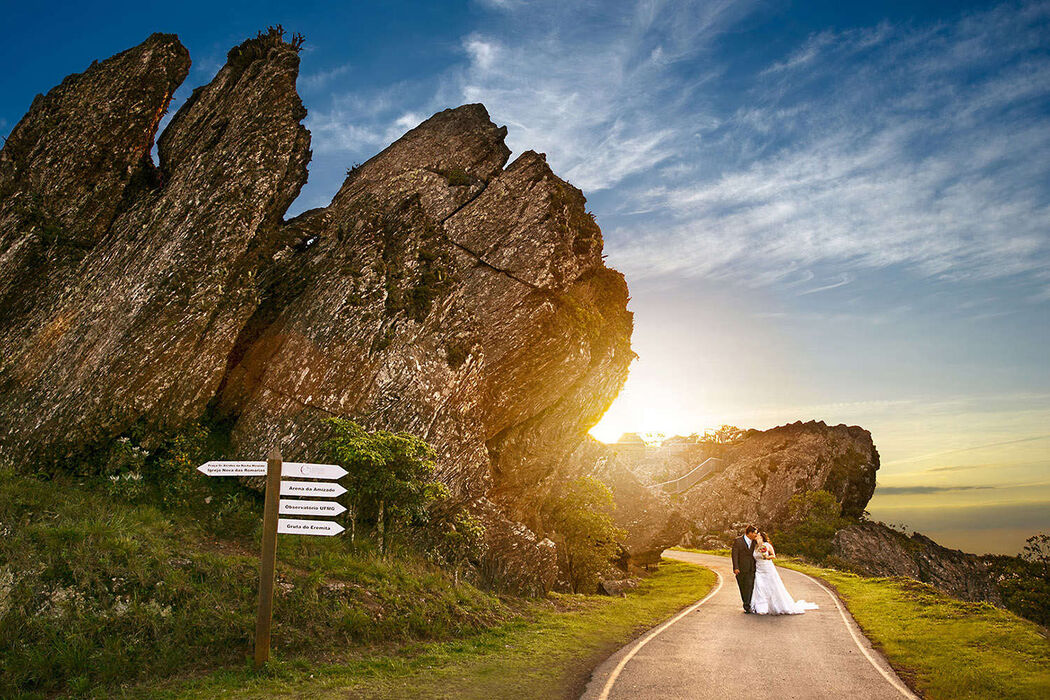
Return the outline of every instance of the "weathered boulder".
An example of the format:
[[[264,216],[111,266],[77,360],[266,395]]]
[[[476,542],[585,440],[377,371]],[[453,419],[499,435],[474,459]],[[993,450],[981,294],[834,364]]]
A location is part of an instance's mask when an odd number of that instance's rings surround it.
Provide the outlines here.
[[[610,447],[588,436],[570,457],[572,463],[579,465],[576,470],[582,473],[589,472],[608,486],[613,494],[615,507],[613,513],[614,523],[628,534],[623,545],[623,558],[628,566],[647,566],[658,562],[663,551],[680,543],[690,530],[690,522],[664,494],[642,483],[622,457]]]
[[[1001,600],[989,560],[976,555],[946,548],[917,532],[909,536],[878,522],[860,521],[838,531],[834,537],[832,555],[853,570],[868,576],[904,576],[928,583],[955,597],[970,601],[984,601],[1000,604]]]
[[[197,90],[177,114],[159,141],[160,168],[151,165],[149,153],[159,119],[189,64],[188,54],[173,35],[154,35],[136,47],[70,77],[44,97],[37,98],[1,152],[0,285],[7,303],[0,324],[0,434],[4,456],[17,460],[68,460],[140,423],[143,435],[162,435],[201,415],[222,381],[233,344],[260,301],[258,277],[285,242],[276,227],[306,179],[309,136],[300,121],[306,114],[294,89],[299,60],[296,49],[270,33],[240,45],[210,84]]]
[[[230,427],[234,457],[253,457],[280,443],[286,459],[323,459],[324,418],[351,417],[368,427],[411,431],[435,445],[440,479],[486,518],[494,557],[489,568],[522,589],[546,589],[554,579],[554,546],[543,538],[539,507],[551,488],[579,467],[567,459],[618,393],[630,362],[632,321],[624,277],[603,264],[601,231],[586,210],[582,193],[553,174],[541,153],[525,152],[507,167],[506,128],[494,126],[482,105],[468,105],[436,114],[364,164],[353,169],[329,206],[284,221],[284,214],[306,180],[310,141],[296,88],[299,46],[274,30],[236,46],[213,81],[195,91],[158,140],[159,166],[148,156],[160,117],[188,67],[188,54],[173,35],[154,35],[141,45],[89,68],[35,101],[0,154],[0,458],[38,464],[70,463],[126,434],[153,445],[205,414]]]
[[[879,456],[869,432],[856,426],[827,426],[824,422],[798,422],[761,432],[751,431],[738,443],[727,448],[724,454],[725,467],[681,496],[680,510],[694,523],[696,533],[734,533],[745,523],[753,523],[771,529],[786,516],[789,500],[796,494],[817,490],[828,490],[842,503],[842,515],[854,518],[862,514],[874,491],[876,471],[879,467]]]
[[[615,597],[626,597],[627,592],[636,588],[641,580],[637,578],[628,578],[624,579],[604,579],[599,582],[598,589],[598,593]]]

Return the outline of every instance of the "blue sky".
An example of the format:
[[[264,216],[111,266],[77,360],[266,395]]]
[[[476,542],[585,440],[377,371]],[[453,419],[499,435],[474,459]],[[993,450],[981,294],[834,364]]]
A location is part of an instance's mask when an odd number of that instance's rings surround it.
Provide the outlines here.
[[[439,109],[479,100],[508,130],[511,149],[544,151],[556,172],[584,190],[605,234],[608,263],[627,274],[636,322],[636,361],[624,392],[594,433],[608,439],[627,429],[688,433],[726,422],[763,428],[803,418],[860,424],[872,431],[885,461],[872,514],[912,526],[966,550],[1016,552],[1026,535],[1050,528],[1050,96],[1050,2],[989,3],[573,2],[478,1],[461,3],[111,3],[19,4],[3,10],[13,31],[0,48],[6,75],[0,102],[0,133],[7,134],[35,96],[92,62],[136,44],[152,31],[176,32],[195,61],[174,107],[215,74],[230,47],[270,23],[307,35],[299,84],[314,141],[310,180],[291,213],[327,204],[351,164],[364,160]]]

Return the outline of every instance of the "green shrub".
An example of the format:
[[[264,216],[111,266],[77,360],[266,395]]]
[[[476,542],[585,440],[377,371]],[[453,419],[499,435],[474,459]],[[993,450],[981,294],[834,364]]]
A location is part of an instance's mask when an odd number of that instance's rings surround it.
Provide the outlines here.
[[[373,518],[379,535],[381,553],[386,554],[391,537],[411,523],[421,524],[426,520],[427,506],[433,501],[446,495],[444,487],[433,481],[435,452],[424,440],[407,433],[393,433],[379,430],[369,433],[354,421],[332,417],[328,422],[333,432],[325,446],[332,458],[350,472],[342,481],[347,490],[346,498],[352,543],[356,540],[357,527],[367,518]]]
[[[1043,533],[1028,538],[1020,557],[1000,557],[993,560],[993,570],[999,580],[998,586],[1005,606],[1017,614],[1044,626],[1050,625],[1050,535]]]
[[[460,505],[451,503],[449,499],[445,499],[431,508],[429,529],[430,550],[452,569],[454,583],[458,585],[464,567],[471,563],[478,563],[486,552],[485,528],[481,520]]]
[[[793,495],[789,502],[787,516],[773,537],[777,550],[782,553],[803,556],[817,562],[823,562],[831,553],[833,537],[836,531],[846,526],[849,521],[841,516],[841,506],[835,496],[827,491],[819,490]]]
[[[555,540],[559,546],[559,557],[573,592],[591,592],[595,590],[601,573],[609,567],[611,558],[617,553],[626,533],[614,525],[611,513],[614,506],[612,493],[608,487],[596,478],[588,476],[578,478],[562,491],[549,497],[544,507],[546,521],[555,533]]]

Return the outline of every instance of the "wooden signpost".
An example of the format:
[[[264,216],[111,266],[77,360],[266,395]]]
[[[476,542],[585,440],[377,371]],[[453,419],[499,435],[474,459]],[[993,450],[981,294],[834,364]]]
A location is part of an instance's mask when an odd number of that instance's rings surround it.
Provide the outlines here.
[[[347,492],[345,488],[332,482],[349,473],[339,465],[283,462],[279,449],[274,446],[266,461],[210,461],[197,468],[207,476],[266,476],[254,659],[255,668],[259,668],[269,660],[273,596],[275,577],[277,534],[328,536],[338,535],[345,529],[335,521],[288,518],[282,518],[278,515],[335,516],[348,510],[341,504],[328,500],[304,500],[279,497],[284,496],[315,497],[337,497]],[[282,477],[329,480],[328,484],[322,481],[284,481]]]

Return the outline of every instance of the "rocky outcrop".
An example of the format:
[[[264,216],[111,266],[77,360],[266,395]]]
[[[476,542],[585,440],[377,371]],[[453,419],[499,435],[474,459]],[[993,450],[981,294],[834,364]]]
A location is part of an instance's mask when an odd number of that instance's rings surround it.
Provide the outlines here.
[[[285,221],[284,214],[306,180],[310,136],[300,122],[306,114],[295,89],[299,47],[272,31],[235,47],[213,81],[195,91],[158,140],[159,165],[149,155],[161,114],[190,65],[187,52],[173,35],[158,35],[73,77],[35,101],[0,153],[0,454],[15,462],[67,464],[127,433],[151,445],[207,414],[231,427],[232,454],[252,458],[277,442],[289,459],[320,458],[326,417],[350,417],[369,427],[412,431],[436,446],[441,479],[488,518],[495,551],[525,570],[521,588],[548,586],[555,558],[543,538],[538,505],[573,465],[569,457],[621,388],[632,359],[625,279],[602,263],[602,239],[581,192],[553,174],[541,153],[525,152],[507,166],[506,128],[494,126],[481,104],[438,113],[350,173],[330,205]]]
[[[628,566],[647,566],[659,562],[663,550],[679,544],[690,529],[690,522],[662,492],[653,489],[640,480],[622,457],[618,456],[613,448],[588,436],[579,446],[570,458],[570,462],[578,465],[577,471],[591,474],[607,485],[613,493],[615,507],[613,513],[614,523],[628,534],[623,545],[622,560]]]
[[[149,153],[161,115],[190,66],[187,52],[173,35],[153,35],[139,46],[97,64],[36,99],[2,150],[0,284],[5,300],[0,336],[0,410],[4,456],[15,460],[55,462],[74,458],[139,424],[144,434],[163,435],[202,415],[223,380],[231,348],[260,302],[259,277],[269,270],[274,256],[295,239],[279,228],[283,214],[306,180],[309,136],[300,121],[306,114],[295,91],[298,51],[271,34],[243,43],[210,84],[195,91],[159,139],[159,168],[151,163]]]
[[[809,491],[828,490],[842,503],[842,515],[854,518],[862,514],[874,491],[876,471],[879,467],[879,456],[869,432],[856,426],[827,426],[824,422],[806,422],[799,422],[760,432],[751,430],[736,444],[726,447],[723,456],[725,467],[683,495],[680,509],[693,523],[694,533],[704,534],[737,532],[742,524],[753,523],[772,529],[787,515],[788,503],[793,495]]]
[[[1001,605],[1001,600],[989,560],[978,556],[942,547],[929,538],[917,533],[908,536],[881,523],[862,521],[840,530],[834,535],[832,555],[837,559],[836,563],[868,576],[903,576],[927,583],[955,597],[970,601],[986,601]]]

